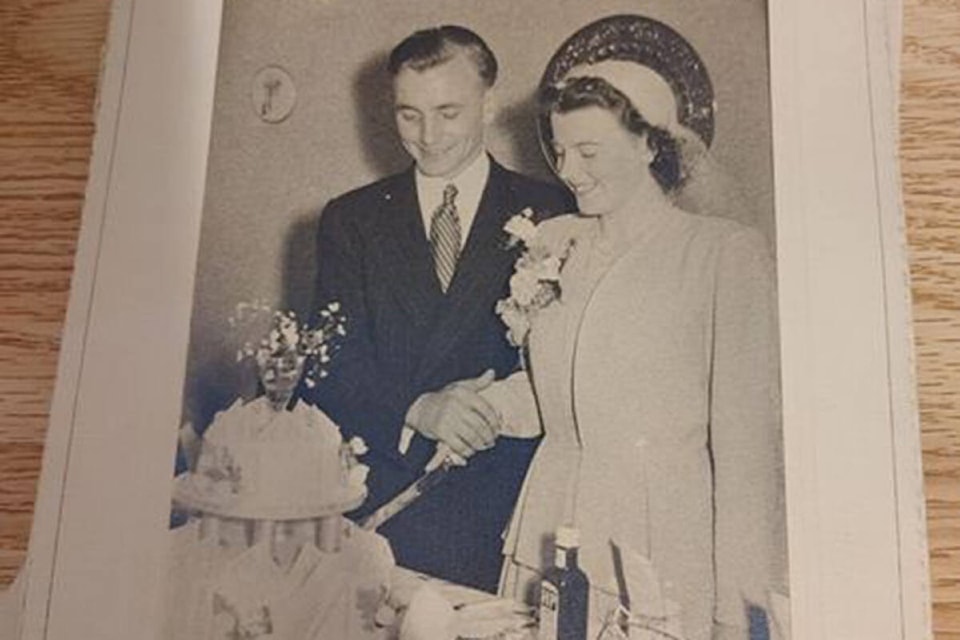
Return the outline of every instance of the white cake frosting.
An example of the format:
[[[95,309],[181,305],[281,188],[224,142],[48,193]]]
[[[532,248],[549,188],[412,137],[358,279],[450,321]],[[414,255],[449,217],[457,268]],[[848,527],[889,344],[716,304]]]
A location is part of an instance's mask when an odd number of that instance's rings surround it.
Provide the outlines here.
[[[227,409],[217,414],[204,436],[195,471],[179,478],[175,496],[181,505],[224,516],[273,520],[309,518],[347,511],[359,505],[366,493],[365,482],[368,468],[356,462],[352,445],[344,441],[337,425],[317,408],[299,401],[290,411],[274,411],[264,397],[247,403],[238,400]]]

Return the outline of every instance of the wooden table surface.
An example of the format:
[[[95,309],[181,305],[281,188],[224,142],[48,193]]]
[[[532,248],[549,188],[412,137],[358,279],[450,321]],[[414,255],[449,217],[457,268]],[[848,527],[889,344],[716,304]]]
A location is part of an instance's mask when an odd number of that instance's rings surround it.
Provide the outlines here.
[[[101,48],[106,34],[108,0],[4,0],[0,5],[0,585],[10,582],[25,553],[56,366],[60,332],[65,312],[93,130],[92,119]],[[934,623],[938,638],[960,640],[960,286],[960,98],[960,0],[904,0],[904,40],[902,66],[902,164],[913,287],[915,331],[934,598]]]

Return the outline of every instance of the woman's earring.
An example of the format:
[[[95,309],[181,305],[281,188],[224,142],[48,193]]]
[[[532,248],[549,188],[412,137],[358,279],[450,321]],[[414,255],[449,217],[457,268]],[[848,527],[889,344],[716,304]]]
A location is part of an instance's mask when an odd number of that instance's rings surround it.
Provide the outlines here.
[[[640,147],[642,154],[643,165],[650,166],[654,163],[656,156],[655,151],[651,148],[648,135],[644,135],[640,140]]]
[[[645,155],[647,165],[653,165],[657,158],[657,153],[651,148],[649,144],[645,144],[644,147],[646,151],[646,157]]]

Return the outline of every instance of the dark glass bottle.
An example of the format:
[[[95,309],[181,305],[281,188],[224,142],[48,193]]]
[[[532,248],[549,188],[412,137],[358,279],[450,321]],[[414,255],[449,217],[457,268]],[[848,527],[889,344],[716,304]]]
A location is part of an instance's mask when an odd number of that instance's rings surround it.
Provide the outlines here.
[[[541,585],[539,612],[539,640],[586,640],[587,636],[588,604],[589,600],[589,582],[587,576],[578,566],[579,533],[577,529],[566,527],[559,527],[556,532],[555,551],[555,564],[545,572]]]

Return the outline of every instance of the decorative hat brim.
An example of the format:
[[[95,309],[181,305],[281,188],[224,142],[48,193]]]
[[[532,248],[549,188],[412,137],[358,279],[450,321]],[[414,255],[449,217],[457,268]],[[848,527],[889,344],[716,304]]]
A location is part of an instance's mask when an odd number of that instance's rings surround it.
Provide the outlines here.
[[[173,502],[177,507],[227,518],[262,520],[301,520],[336,515],[351,511],[361,505],[368,495],[366,485],[345,488],[336,495],[302,499],[286,502],[290,497],[280,497],[268,500],[262,497],[256,499],[240,494],[229,496],[214,496],[200,489],[193,474],[186,473],[174,479]]]
[[[540,82],[540,90],[560,84],[573,69],[611,60],[632,62],[652,70],[670,86],[677,103],[677,121],[682,128],[693,132],[705,149],[711,145],[714,137],[715,100],[713,87],[707,69],[693,46],[675,30],[663,23],[645,16],[625,14],[606,17],[589,24],[577,31],[562,44],[549,61]],[[537,121],[544,153],[551,159],[549,114],[541,114]]]

